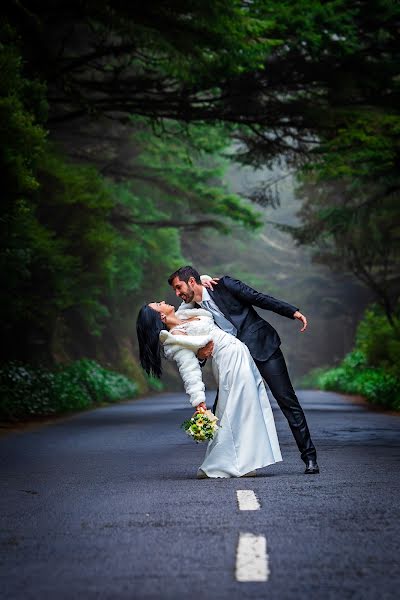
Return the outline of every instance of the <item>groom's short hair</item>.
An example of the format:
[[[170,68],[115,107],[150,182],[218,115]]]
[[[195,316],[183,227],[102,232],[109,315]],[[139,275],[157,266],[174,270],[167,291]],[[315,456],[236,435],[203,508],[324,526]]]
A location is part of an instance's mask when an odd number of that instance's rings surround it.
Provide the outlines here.
[[[190,277],[194,277],[195,281],[199,284],[201,284],[200,274],[191,266],[189,264],[188,266],[184,266],[178,269],[178,270],[171,274],[168,280],[169,285],[172,285],[174,279],[177,278],[187,283]]]

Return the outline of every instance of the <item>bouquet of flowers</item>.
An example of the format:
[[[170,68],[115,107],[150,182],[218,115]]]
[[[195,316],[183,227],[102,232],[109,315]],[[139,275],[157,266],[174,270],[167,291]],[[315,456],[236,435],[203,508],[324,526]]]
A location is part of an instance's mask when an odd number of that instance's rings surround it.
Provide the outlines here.
[[[217,423],[218,419],[211,410],[207,410],[201,413],[197,412],[189,419],[184,421],[181,426],[189,436],[193,438],[197,443],[212,440],[218,427]]]

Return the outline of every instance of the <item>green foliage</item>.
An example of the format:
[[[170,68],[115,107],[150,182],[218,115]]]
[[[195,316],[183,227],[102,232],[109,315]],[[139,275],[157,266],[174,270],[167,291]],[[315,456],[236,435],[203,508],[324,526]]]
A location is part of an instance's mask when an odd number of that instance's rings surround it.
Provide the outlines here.
[[[46,149],[36,173],[41,188],[28,198],[16,200],[11,210],[3,218],[8,227],[3,233],[0,254],[1,272],[5,282],[0,295],[0,304],[5,320],[4,325],[8,330],[17,322],[30,323],[50,334],[54,321],[61,311],[77,306],[89,328],[95,333],[99,319],[107,315],[107,310],[100,300],[102,292],[101,288],[107,275],[109,258],[117,232],[106,222],[112,206],[112,197],[106,185],[93,168],[69,164],[53,153]],[[10,297],[17,299],[10,303]]]
[[[373,292],[390,322],[394,320],[394,309],[400,293],[398,266],[400,255],[400,234],[399,207],[400,180],[398,170],[400,158],[400,115],[374,115],[371,111],[357,118],[353,115],[347,127],[340,128],[338,134],[319,147],[320,157],[308,166],[307,174],[303,178],[299,194],[303,202],[299,214],[301,226],[282,227],[300,244],[312,246],[314,259],[318,262],[328,265],[333,270],[350,272]]]
[[[223,178],[229,163],[227,155],[230,143],[228,126],[218,125],[210,126],[203,123],[189,124],[184,127],[176,121],[166,120],[162,122],[163,128],[150,133],[150,122],[136,118],[131,120],[136,129],[134,140],[142,149],[134,168],[133,175],[143,182],[147,181],[160,189],[159,202],[160,208],[172,216],[171,222],[188,223],[197,223],[198,227],[204,221],[227,234],[231,223],[237,223],[251,230],[258,229],[261,225],[260,214],[247,204],[238,196],[230,192]]]
[[[157,392],[161,392],[164,388],[164,386],[161,380],[152,376],[150,376],[146,374],[146,378],[150,389],[155,391]]]
[[[347,185],[353,192],[362,188],[368,181],[375,187],[378,182],[384,183],[397,181],[396,167],[400,151],[400,114],[389,109],[385,112],[369,107],[352,110],[342,110],[336,112],[336,133],[325,140],[318,149],[319,158],[312,166],[318,172],[318,181],[345,179]]]
[[[261,218],[224,185],[224,160],[219,155],[228,154],[229,136],[243,131],[249,164],[264,164],[282,156],[296,163],[313,147],[309,176],[313,185],[301,216],[303,224],[298,240],[315,246],[316,258],[339,270],[350,270],[374,290],[394,325],[393,307],[398,296],[398,178],[399,150],[398,3],[381,0],[354,2],[347,0],[314,1],[195,1],[183,6],[180,1],[150,3],[146,8],[101,0],[80,4],[60,2],[50,18],[47,5],[37,5],[31,19],[19,2],[5,13],[18,34],[6,27],[1,30],[0,65],[3,78],[0,84],[0,165],[5,174],[2,183],[5,198],[0,221],[0,302],[4,356],[33,357],[39,347],[51,348],[57,323],[74,324],[98,339],[113,323],[132,323],[130,316],[143,298],[155,296],[165,282],[165,274],[182,262],[181,243],[192,229],[207,226],[226,233],[234,224],[256,230]],[[74,164],[47,142],[47,101],[51,125],[71,117],[71,128],[77,132],[73,117],[106,114],[120,117],[134,126],[132,160],[126,159],[120,173],[107,169],[109,155],[94,144],[88,161],[98,160],[96,168]],[[204,121],[225,124],[206,128]],[[138,119],[138,115],[149,117],[152,123]]]
[[[400,322],[398,318],[394,318],[394,327],[389,323],[386,317],[378,306],[372,306],[367,310],[363,319],[358,326],[356,338],[356,346],[365,356],[368,364],[381,367],[395,374],[400,378]]]
[[[326,373],[328,367],[318,367],[311,370],[300,378],[297,382],[297,386],[301,389],[317,389],[321,387],[319,383],[320,376]]]
[[[400,379],[380,368],[364,368],[360,370],[355,370],[348,366],[344,365],[335,369],[328,370],[317,378],[317,386],[322,389],[361,395],[372,403],[397,410],[400,410]]]
[[[111,402],[135,396],[138,390],[136,384],[120,374],[104,369],[94,361],[83,359],[66,367],[60,367],[54,371],[49,371],[42,368],[34,368],[16,363],[10,363],[3,365],[0,369],[0,418],[5,421],[14,421],[26,419],[35,416],[44,416],[88,408],[102,402]]]
[[[181,3],[168,2],[168,15],[165,15],[163,3],[157,3],[157,16],[160,23],[160,14],[166,16],[165,25],[176,19],[176,26],[169,31],[161,26],[161,31],[157,31],[158,27],[155,18],[146,33],[149,52],[158,59],[158,67],[162,73],[192,85],[200,82],[204,85],[215,82],[215,77],[229,74],[233,75],[262,67],[267,50],[277,44],[276,40],[266,39],[265,33],[273,24],[272,20],[263,19],[250,10],[239,0],[223,0],[217,3],[212,0],[204,0],[200,2],[193,2],[185,7],[184,14],[180,14],[182,7]],[[141,64],[144,71],[147,65],[143,64],[143,60],[138,59],[136,64]],[[184,25],[191,23],[189,27]]]
[[[0,102],[4,99],[1,134],[6,201],[2,206],[0,256],[0,309],[2,313],[2,336],[6,357],[23,358],[33,352],[27,345],[29,339],[38,340],[44,349],[49,348],[56,324],[62,318],[66,323],[77,320],[90,335],[99,337],[112,320],[122,319],[138,291],[156,293],[165,283],[165,275],[183,262],[180,250],[181,233],[187,225],[195,228],[205,224],[227,232],[232,221],[253,229],[260,225],[258,214],[228,190],[222,180],[227,161],[217,157],[229,144],[226,128],[194,125],[184,129],[173,121],[165,121],[165,130],[152,132],[149,123],[142,119],[132,119],[133,130],[131,144],[135,150],[133,163],[127,167],[128,175],[117,183],[101,175],[96,167],[73,163],[46,139],[46,132],[36,120],[43,118],[44,88],[22,77],[17,47],[9,40],[9,44],[0,46],[0,58],[9,79],[1,90]],[[145,281],[150,270],[152,274],[150,283]],[[39,360],[49,360],[44,354]]]
[[[47,133],[37,121],[37,118],[44,117],[46,113],[45,87],[35,80],[30,81],[22,76],[22,61],[18,51],[13,42],[13,34],[11,30],[2,26],[0,30],[0,167],[2,174],[2,188],[3,202],[8,208],[21,195],[28,194],[37,189],[39,185],[35,171],[43,155],[46,141]]]
[[[394,308],[399,298],[400,223],[399,212],[400,176],[400,82],[398,68],[400,58],[397,25],[400,15],[400,3],[383,0],[352,2],[342,0],[321,3],[309,0],[299,2],[257,3],[262,15],[275,14],[274,36],[285,38],[285,45],[276,49],[266,69],[264,82],[268,84],[269,100],[263,107],[272,109],[274,116],[273,128],[263,125],[253,126],[241,136],[247,147],[241,159],[253,165],[274,164],[278,155],[304,170],[299,195],[302,201],[299,226],[280,226],[300,244],[312,246],[314,260],[328,266],[333,270],[352,274],[371,290],[383,308],[389,320],[393,320]],[[274,204],[271,195],[261,193],[257,195],[264,204]]]
[[[96,2],[74,3],[58,2],[56,11],[51,11],[51,26],[49,22],[49,6],[36,4],[34,15],[35,27],[26,19],[25,9],[19,6],[9,13],[9,18],[24,41],[25,59],[35,56],[33,70],[44,77],[52,76],[52,94],[57,97],[58,111],[62,110],[68,115],[76,110],[88,115],[123,109],[125,113],[145,114],[162,118],[166,116],[187,120],[187,109],[197,112],[202,105],[208,105],[207,97],[219,97],[218,86],[229,77],[235,77],[263,68],[266,56],[274,46],[283,42],[268,34],[275,23],[273,18],[263,18],[260,12],[239,0],[195,0],[190,2],[154,0],[146,5],[118,3],[106,0]],[[201,120],[195,114],[189,119]],[[80,47],[79,40],[84,40],[84,46]]]
[[[381,309],[375,306],[367,310],[357,329],[355,350],[347,355],[338,367],[333,369],[319,369],[312,372],[302,380],[302,387],[309,386],[327,390],[340,391],[345,393],[362,395],[372,403],[395,409],[400,411],[400,330],[391,326]]]
[[[358,11],[357,7],[344,0],[332,0],[322,3],[315,0],[298,0],[294,2],[287,1],[275,2],[261,0],[254,3],[262,16],[272,18],[275,25],[272,29],[273,35],[282,40],[286,50],[292,52],[297,49],[297,53],[306,54],[309,60],[321,58],[321,52],[330,52],[338,55],[349,54],[359,49],[359,42],[355,25]],[[278,48],[281,52],[285,50]]]

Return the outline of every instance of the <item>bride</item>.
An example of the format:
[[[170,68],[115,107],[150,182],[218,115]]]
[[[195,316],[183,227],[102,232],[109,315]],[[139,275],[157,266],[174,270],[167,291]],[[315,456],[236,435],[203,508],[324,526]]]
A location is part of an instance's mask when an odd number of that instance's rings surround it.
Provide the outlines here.
[[[245,344],[216,325],[210,312],[203,309],[181,309],[176,313],[174,307],[162,301],[144,305],[139,312],[137,320],[137,331],[141,364],[148,374],[160,377],[162,373],[161,360],[161,347],[165,357],[176,361],[185,389],[196,412],[206,411],[205,390],[200,366],[195,353],[209,342],[213,341],[212,366],[219,390],[216,413],[219,427],[213,439],[209,441],[204,459],[197,473],[198,478],[223,478],[255,475],[254,470],[282,460],[273,414],[262,378]]]

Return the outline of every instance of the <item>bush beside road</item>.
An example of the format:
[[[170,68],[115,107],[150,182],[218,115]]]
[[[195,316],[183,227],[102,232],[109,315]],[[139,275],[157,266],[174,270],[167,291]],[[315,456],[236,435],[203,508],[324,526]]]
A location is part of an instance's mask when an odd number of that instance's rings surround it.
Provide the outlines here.
[[[0,368],[0,420],[6,422],[14,422],[26,420],[35,417],[59,415],[67,412],[86,409],[104,402],[113,402],[134,397],[138,394],[138,386],[135,382],[120,374],[106,369],[93,360],[83,359],[66,366],[60,366],[53,370],[32,367],[17,363],[8,363]]]
[[[357,330],[355,349],[347,355],[336,368],[321,368],[313,370],[301,380],[301,388],[314,388],[351,394],[361,395],[373,404],[400,411],[400,325],[398,319],[391,325],[379,307],[374,306],[368,309]]]

